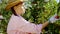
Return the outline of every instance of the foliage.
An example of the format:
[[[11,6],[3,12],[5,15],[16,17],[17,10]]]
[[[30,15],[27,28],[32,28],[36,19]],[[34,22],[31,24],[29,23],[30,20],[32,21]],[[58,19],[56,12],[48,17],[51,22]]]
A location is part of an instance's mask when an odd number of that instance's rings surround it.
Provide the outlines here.
[[[58,12],[57,9],[58,9],[58,5],[56,1],[54,0],[50,0],[47,2],[46,2],[43,0],[36,0],[32,2],[31,1],[32,9],[31,7],[28,9],[27,10],[25,14],[24,13],[24,18],[29,21],[33,23],[38,24],[43,23],[49,20],[50,17],[54,15],[54,14]],[[48,27],[44,29],[48,31],[53,34],[55,33],[59,34],[59,32],[58,28],[55,28],[58,26],[54,27],[56,26],[54,24],[50,24],[47,26]],[[60,21],[56,21],[58,22],[54,23],[59,25],[60,23],[59,24]],[[59,12],[58,15],[60,14]],[[46,32],[45,30],[44,32]],[[49,30],[47,30],[47,29],[48,29]],[[56,30],[55,31],[55,29],[56,29]]]
[[[23,16],[26,20],[31,22],[32,23],[38,24],[43,23],[49,20],[49,18],[55,14],[56,12],[57,14],[58,9],[57,11],[58,7],[59,7],[60,7],[59,3],[58,5],[57,2],[54,0],[50,0],[47,2],[46,2],[43,0],[35,0],[31,2],[30,2],[32,7],[28,7],[30,8],[26,9],[26,12]],[[12,13],[11,10],[7,11],[5,9],[6,5],[8,0],[2,0],[2,3],[0,5],[0,11],[2,14],[4,18],[5,19],[1,21],[0,28],[1,26],[0,31],[1,33],[6,34],[6,31],[9,19],[10,19]],[[48,28],[44,28],[46,29],[42,31],[44,32],[48,31],[49,33],[56,34],[60,34],[59,31],[60,33],[59,28],[56,27],[58,26],[54,25],[56,24],[60,25],[60,22],[59,24],[60,21],[57,21],[53,24],[50,24],[46,27]],[[60,12],[58,14],[60,17]],[[59,9],[60,9],[60,8],[59,8]]]

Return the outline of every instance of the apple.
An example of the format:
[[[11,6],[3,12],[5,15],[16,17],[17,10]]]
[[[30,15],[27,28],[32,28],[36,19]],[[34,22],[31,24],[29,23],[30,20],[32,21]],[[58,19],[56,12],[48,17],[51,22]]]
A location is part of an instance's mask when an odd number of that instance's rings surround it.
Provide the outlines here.
[[[60,16],[57,16],[54,18],[59,19]]]

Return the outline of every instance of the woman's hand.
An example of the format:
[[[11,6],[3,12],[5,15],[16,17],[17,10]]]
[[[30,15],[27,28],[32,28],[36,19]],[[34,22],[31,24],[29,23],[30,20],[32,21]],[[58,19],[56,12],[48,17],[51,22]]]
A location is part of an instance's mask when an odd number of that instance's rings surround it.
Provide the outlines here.
[[[58,17],[56,13],[55,15],[50,18],[49,20],[42,24],[42,29],[43,29],[50,23],[48,22],[53,23],[56,22],[54,21],[60,20],[59,15]]]
[[[56,13],[55,15],[50,18],[49,21],[49,22],[53,23],[58,20],[60,20],[59,15],[58,17]]]

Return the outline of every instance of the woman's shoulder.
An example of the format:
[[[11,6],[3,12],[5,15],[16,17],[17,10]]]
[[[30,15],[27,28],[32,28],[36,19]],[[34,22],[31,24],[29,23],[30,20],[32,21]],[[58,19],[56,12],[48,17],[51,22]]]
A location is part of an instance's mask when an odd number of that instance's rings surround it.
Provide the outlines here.
[[[32,22],[28,21],[20,15],[18,16],[17,16],[13,14],[12,15],[10,19],[12,20],[16,20],[14,21],[18,20],[20,23],[20,21],[26,23],[34,24],[35,23],[30,23]],[[36,25],[37,24],[35,24],[35,25]]]
[[[14,16],[16,15],[12,14],[11,19],[15,20],[22,21],[25,23],[31,23],[28,21],[20,15],[18,16]]]

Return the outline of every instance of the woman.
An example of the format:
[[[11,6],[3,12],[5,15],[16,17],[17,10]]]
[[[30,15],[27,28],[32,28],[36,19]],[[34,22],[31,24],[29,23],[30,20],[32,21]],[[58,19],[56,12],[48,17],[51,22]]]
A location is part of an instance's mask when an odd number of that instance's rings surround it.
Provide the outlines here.
[[[10,0],[6,7],[6,10],[12,9],[13,14],[12,15],[8,24],[7,30],[7,34],[40,34],[43,28],[44,28],[50,23],[48,22],[52,22],[52,23],[56,21],[57,19],[54,17],[57,15],[55,15],[48,20],[48,21],[43,24],[41,24],[37,25],[29,22],[24,19],[21,15],[25,13],[25,9],[23,5],[24,0]]]

